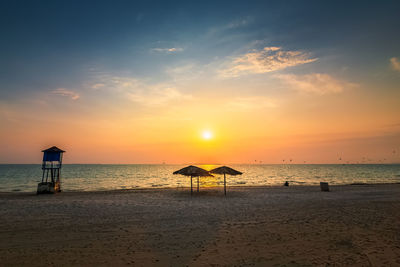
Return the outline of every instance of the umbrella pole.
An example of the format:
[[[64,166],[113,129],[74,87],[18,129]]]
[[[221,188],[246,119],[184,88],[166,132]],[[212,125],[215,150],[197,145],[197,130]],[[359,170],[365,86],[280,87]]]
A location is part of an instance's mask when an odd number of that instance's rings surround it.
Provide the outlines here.
[[[192,175],[191,177],[191,196],[193,192],[192,181]]]
[[[226,197],[226,175],[224,172],[224,194]]]
[[[197,192],[199,192],[199,177],[197,177]]]

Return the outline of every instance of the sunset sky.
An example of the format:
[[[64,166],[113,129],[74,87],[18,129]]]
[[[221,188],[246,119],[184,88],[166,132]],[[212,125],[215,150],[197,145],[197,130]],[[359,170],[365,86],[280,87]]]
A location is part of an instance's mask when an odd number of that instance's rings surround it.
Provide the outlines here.
[[[340,163],[344,162],[385,163],[400,162],[400,1],[305,1],[41,1],[2,1],[0,5],[0,163],[40,163],[42,149],[55,145],[67,151],[65,163],[280,163],[292,159],[292,163]]]

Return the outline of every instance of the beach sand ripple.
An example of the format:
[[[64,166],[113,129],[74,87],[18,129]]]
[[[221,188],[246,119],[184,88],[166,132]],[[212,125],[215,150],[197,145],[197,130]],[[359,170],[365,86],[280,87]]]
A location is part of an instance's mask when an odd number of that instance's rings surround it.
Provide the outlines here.
[[[230,187],[226,198],[220,188],[209,188],[191,197],[187,189],[164,189],[126,190],[102,192],[71,192],[54,195],[37,195],[26,193],[0,193],[0,266],[41,266],[46,265],[69,266],[73,265],[108,266],[112,265],[161,266],[307,266],[345,265],[358,266],[400,266],[400,184],[385,185],[331,186],[332,192],[321,192],[318,187],[309,186],[273,187]]]

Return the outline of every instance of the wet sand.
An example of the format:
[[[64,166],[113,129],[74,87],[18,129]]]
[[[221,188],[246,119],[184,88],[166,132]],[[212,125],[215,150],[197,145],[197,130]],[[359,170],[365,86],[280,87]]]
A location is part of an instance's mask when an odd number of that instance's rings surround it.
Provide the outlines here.
[[[224,197],[222,188],[206,188],[191,196],[187,189],[159,189],[98,192],[65,192],[54,195],[39,195],[24,193],[0,193],[0,266],[41,266],[46,265],[69,266],[73,265],[112,266],[131,264],[137,266],[307,266],[345,265],[358,266],[400,266],[400,184],[385,185],[331,186],[331,192],[320,192],[319,187],[305,186],[275,187],[242,187],[228,188],[228,196]]]

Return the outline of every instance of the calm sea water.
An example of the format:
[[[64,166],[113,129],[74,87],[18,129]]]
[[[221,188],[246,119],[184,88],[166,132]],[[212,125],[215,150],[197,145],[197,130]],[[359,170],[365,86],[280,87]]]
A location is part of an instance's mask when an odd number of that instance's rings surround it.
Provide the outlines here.
[[[239,176],[227,176],[227,186],[241,186],[281,185],[286,181],[299,185],[315,185],[322,181],[332,184],[373,183],[400,183],[400,164],[385,164],[377,165],[373,164],[351,165],[257,165],[235,164],[230,166],[244,173]],[[95,191],[121,189],[144,188],[186,187],[190,186],[190,178],[178,175],[172,175],[173,171],[180,169],[184,165],[94,165],[64,164],[62,170],[62,191]],[[41,165],[12,165],[2,164],[0,168],[0,192],[11,192],[15,191],[30,192],[35,192],[37,185],[41,178]],[[213,178],[200,178],[201,187],[222,185],[223,179],[220,175]],[[214,165],[199,165],[208,170],[218,166]]]

